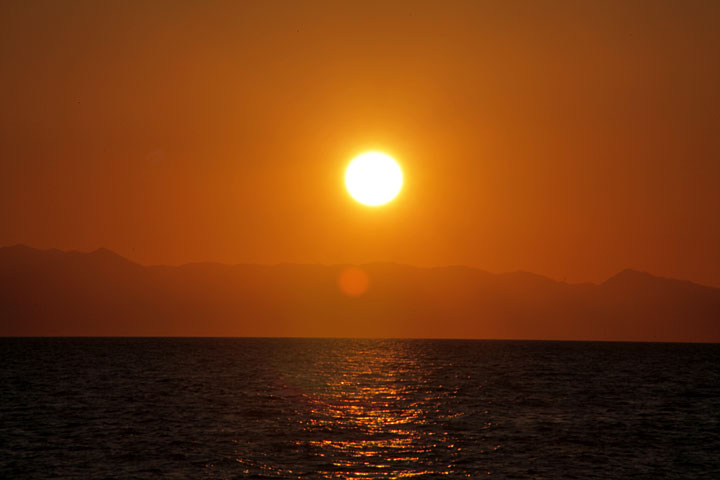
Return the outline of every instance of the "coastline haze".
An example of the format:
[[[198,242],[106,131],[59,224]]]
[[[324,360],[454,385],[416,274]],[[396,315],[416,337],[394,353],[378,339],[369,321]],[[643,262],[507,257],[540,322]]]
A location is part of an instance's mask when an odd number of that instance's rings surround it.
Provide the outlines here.
[[[569,284],[526,272],[495,274],[465,267],[421,268],[397,264],[379,263],[359,266],[368,283],[357,296],[344,294],[338,280],[346,268],[342,265],[247,265],[191,264],[180,266],[141,266],[103,248],[89,253],[39,250],[18,246],[0,248],[0,335],[21,336],[187,336],[457,338],[695,342],[720,342],[720,289],[625,269],[600,284]]]

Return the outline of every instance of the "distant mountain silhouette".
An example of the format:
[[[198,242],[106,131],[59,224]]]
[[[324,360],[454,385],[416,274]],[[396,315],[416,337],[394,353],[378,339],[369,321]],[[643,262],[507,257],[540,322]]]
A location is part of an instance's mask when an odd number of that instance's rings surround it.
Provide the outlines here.
[[[337,288],[337,277],[345,266],[297,265],[228,265],[201,263],[178,266],[141,266],[103,248],[89,253],[38,250],[22,246],[0,248],[0,336],[343,336],[453,338],[621,340],[632,341],[720,341],[720,289],[626,269],[601,284],[568,284],[525,272],[494,274],[466,267],[420,268],[389,263],[361,265],[370,278],[370,289],[361,297],[347,297]]]

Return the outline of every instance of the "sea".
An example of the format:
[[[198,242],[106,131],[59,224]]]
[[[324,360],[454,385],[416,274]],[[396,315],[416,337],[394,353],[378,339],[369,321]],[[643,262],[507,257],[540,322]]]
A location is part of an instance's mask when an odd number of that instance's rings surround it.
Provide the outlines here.
[[[119,478],[232,479],[398,478],[595,479],[720,479],[720,344],[369,339],[180,338],[4,338],[0,342],[0,479],[50,478],[85,479]]]

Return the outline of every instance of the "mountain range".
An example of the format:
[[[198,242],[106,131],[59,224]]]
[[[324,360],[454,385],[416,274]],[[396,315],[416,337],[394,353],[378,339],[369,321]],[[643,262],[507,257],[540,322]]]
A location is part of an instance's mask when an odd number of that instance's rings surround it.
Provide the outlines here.
[[[463,338],[634,341],[720,342],[720,289],[627,269],[598,284],[571,284],[524,272],[497,274],[461,266],[422,268],[389,263],[361,264],[370,281],[366,294],[356,297],[344,295],[338,287],[338,277],[347,265],[231,265],[199,263],[176,266],[142,266],[104,248],[89,253],[34,249],[25,246],[0,247],[0,336],[262,336]]]

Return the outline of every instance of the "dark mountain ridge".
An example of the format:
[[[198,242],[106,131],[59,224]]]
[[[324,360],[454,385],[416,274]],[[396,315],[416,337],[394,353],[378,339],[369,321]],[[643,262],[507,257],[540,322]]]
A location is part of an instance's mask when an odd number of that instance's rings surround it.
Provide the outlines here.
[[[569,284],[526,272],[497,274],[462,266],[423,268],[387,263],[361,265],[371,281],[368,291],[360,297],[348,297],[341,292],[336,281],[344,265],[226,265],[211,263],[196,263],[179,266],[142,266],[104,248],[87,253],[38,250],[24,246],[0,247],[0,336],[304,336],[464,338],[653,341],[720,341],[720,289],[625,269],[601,284]]]

